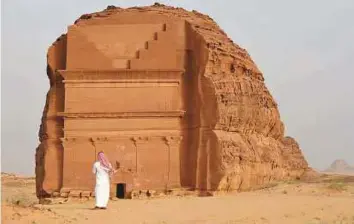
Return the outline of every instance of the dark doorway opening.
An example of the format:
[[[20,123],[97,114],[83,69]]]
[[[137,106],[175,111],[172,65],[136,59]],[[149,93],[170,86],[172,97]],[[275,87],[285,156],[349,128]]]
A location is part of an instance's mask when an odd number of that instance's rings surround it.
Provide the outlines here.
[[[116,197],[122,199],[124,199],[126,194],[126,184],[124,183],[118,183],[116,186]]]

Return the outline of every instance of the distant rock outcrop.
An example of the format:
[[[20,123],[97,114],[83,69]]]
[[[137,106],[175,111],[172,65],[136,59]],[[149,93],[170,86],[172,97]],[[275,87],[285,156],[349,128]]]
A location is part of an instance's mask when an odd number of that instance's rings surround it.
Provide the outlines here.
[[[345,160],[335,160],[328,169],[327,168],[324,172],[330,173],[347,174],[353,174],[354,176],[354,166],[350,166]]]

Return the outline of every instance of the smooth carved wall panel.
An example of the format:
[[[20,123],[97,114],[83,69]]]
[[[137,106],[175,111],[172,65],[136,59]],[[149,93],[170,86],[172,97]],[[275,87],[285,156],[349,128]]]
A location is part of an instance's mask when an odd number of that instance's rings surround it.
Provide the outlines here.
[[[142,111],[171,111],[180,109],[180,94],[178,88],[174,87],[150,87],[134,88],[129,87],[125,88],[70,88],[66,89],[66,93],[65,112],[97,112]],[[148,100],[153,99],[155,100]]]
[[[137,165],[137,171],[139,178],[136,183],[136,188],[147,189],[164,189],[167,185],[169,165],[169,150],[167,146],[164,141],[159,139],[153,140],[148,140],[148,142],[137,142]]]
[[[161,118],[157,119],[149,118],[84,118],[80,119],[70,118],[65,118],[65,132],[67,135],[71,131],[79,131],[88,132],[87,134],[94,132],[109,131],[147,130],[175,130],[180,128],[180,118],[173,117],[171,118]]]
[[[63,187],[67,188],[71,188],[75,189],[82,188],[86,190],[90,190],[93,189],[95,177],[92,173],[92,166],[96,158],[95,149],[89,140],[88,141],[77,139],[78,140],[66,141],[63,142],[64,148],[63,185]]]

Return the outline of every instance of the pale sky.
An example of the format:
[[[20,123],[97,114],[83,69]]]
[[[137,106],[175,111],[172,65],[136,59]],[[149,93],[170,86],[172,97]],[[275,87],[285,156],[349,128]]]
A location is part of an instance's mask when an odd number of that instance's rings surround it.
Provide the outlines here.
[[[278,103],[282,119],[286,127],[286,133],[298,141],[306,158],[311,166],[317,169],[327,168],[336,159],[344,159],[350,164],[354,165],[354,38],[354,0],[300,0],[296,1],[272,0],[177,0],[175,1],[159,1],[165,4],[182,7],[190,10],[194,9],[212,17],[233,40],[248,51],[264,75],[267,86]],[[123,7],[152,5],[155,1],[113,0],[63,0],[59,1],[37,0],[2,0],[1,23],[2,34],[1,107],[1,149],[2,171],[30,175],[34,174],[34,161],[35,149],[38,144],[38,131],[49,83],[46,74],[46,55],[48,47],[82,14],[103,10],[108,4]]]

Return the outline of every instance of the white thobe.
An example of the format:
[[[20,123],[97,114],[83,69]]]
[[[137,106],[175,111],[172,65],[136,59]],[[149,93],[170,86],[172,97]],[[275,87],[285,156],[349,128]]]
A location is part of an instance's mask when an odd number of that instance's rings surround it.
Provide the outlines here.
[[[96,206],[99,207],[106,207],[109,199],[110,188],[109,169],[106,168],[102,166],[101,165],[99,161],[98,161],[94,163],[93,168],[93,172],[96,176],[95,194]]]

